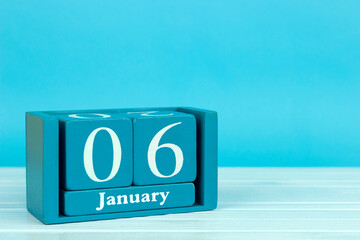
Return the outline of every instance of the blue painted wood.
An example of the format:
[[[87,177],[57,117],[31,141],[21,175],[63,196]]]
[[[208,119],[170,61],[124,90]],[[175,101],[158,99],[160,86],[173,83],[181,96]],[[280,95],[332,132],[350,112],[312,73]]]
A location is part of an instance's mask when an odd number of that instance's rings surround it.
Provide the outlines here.
[[[26,139],[27,143],[26,152],[26,174],[27,186],[26,190],[27,196],[27,207],[29,211],[41,221],[45,223],[48,223],[58,218],[59,214],[59,162],[58,160],[59,152],[58,148],[59,144],[58,131],[59,133],[59,125],[56,118],[45,113],[40,112],[26,113]]]
[[[192,114],[196,117],[197,131],[197,170],[198,168],[197,176],[198,176],[195,182],[196,190],[196,198],[199,204],[206,206],[206,209],[214,209],[217,207],[218,189],[217,185],[218,173],[218,121],[216,112],[193,108],[179,108],[176,110],[187,113]]]
[[[35,144],[27,144],[27,198],[29,198],[27,205],[28,211],[44,223],[47,224],[119,218],[174,213],[210,210],[216,208],[217,204],[217,113],[213,111],[190,108],[142,108],[140,109],[116,109],[50,112],[33,112],[27,113],[27,143],[41,139],[42,144],[38,142]],[[148,210],[120,213],[113,213],[92,215],[76,216],[69,217],[61,214],[59,210],[59,135],[59,122],[56,116],[64,113],[68,114],[77,113],[125,113],[132,111],[178,111],[194,115],[196,119],[197,137],[197,180],[194,182],[196,191],[195,196],[195,201],[194,206],[163,209]],[[36,172],[41,174],[41,176],[37,176]]]

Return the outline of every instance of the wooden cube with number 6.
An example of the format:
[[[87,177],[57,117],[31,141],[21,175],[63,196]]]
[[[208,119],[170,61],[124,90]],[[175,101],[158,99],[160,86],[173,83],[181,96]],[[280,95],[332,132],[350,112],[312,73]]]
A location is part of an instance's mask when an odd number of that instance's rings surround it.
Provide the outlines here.
[[[196,178],[196,121],[194,115],[179,112],[163,111],[151,111],[147,112],[129,112],[127,115],[133,119],[134,139],[134,185],[147,185],[186,182],[193,182]]]

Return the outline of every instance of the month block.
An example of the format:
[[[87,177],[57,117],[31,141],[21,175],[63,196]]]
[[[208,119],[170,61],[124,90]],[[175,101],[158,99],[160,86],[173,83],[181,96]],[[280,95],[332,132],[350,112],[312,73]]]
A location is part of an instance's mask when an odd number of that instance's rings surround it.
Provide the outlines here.
[[[133,120],[134,136],[134,185],[145,185],[190,182],[194,181],[196,177],[196,120],[193,115],[174,111],[151,111],[149,112],[142,112],[128,113]]]
[[[60,183],[62,188],[68,190],[78,190],[102,188],[130,186],[133,180],[132,123],[130,119],[125,116],[117,114],[62,114],[57,116],[59,120],[59,126],[60,134],[59,138],[60,162]]]
[[[195,199],[195,189],[193,183],[182,183],[178,184],[159,185],[147,186],[139,186],[120,188],[114,188],[94,190],[72,191],[61,191],[60,195],[63,214],[69,216],[118,212],[136,211],[151,209],[159,209],[177,207],[193,206]]]
[[[26,113],[26,198],[28,211],[45,224],[61,223],[176,213],[210,210],[217,207],[217,112],[192,108],[170,107],[161,108],[124,109],[32,112]]]

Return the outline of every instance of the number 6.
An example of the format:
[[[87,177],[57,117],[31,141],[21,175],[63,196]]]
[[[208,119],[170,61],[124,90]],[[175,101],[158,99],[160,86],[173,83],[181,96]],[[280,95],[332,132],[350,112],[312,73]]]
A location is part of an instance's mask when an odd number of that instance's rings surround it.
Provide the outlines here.
[[[166,143],[159,146],[159,142],[162,137],[166,131],[175,126],[181,124],[181,122],[179,122],[170,125],[164,128],[157,133],[151,141],[148,150],[148,163],[151,170],[154,175],[158,177],[165,178],[169,178],[174,176],[179,173],[182,167],[183,163],[183,154],[181,149],[177,145],[169,143]],[[157,167],[156,164],[156,151],[162,148],[169,148],[174,152],[176,164],[174,172],[170,175],[163,175],[159,172]]]

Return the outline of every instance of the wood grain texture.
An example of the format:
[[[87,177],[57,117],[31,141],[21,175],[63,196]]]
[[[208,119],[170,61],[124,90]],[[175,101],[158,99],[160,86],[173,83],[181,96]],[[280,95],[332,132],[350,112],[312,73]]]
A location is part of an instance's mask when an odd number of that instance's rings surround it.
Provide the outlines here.
[[[144,239],[148,238],[159,239],[268,239],[360,239],[360,168],[219,168],[219,208],[213,211],[145,217],[52,225],[44,225],[27,212],[25,202],[25,168],[0,168],[0,239],[97,239]]]

